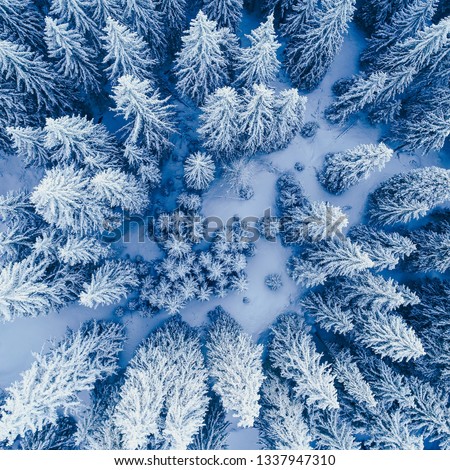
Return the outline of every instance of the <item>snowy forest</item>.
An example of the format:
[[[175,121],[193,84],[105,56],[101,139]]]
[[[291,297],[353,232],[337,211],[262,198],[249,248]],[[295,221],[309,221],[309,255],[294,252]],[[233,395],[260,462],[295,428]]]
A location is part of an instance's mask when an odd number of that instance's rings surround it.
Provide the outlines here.
[[[446,0],[0,0],[0,449],[130,449],[176,449],[359,450],[450,449],[450,2]]]

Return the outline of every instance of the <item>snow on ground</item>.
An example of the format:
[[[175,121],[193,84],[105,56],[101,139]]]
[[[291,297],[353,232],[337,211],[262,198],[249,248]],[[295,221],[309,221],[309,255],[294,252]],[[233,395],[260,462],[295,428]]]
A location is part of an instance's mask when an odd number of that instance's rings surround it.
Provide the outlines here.
[[[252,216],[261,217],[268,208],[275,209],[275,181],[283,171],[291,171],[302,184],[308,197],[312,200],[325,200],[344,208],[351,225],[358,223],[363,215],[367,194],[375,188],[379,182],[396,173],[418,167],[436,164],[446,166],[435,153],[425,156],[397,152],[383,171],[374,174],[366,181],[351,189],[341,196],[333,196],[325,192],[316,179],[316,172],[321,166],[324,155],[328,152],[348,149],[360,144],[375,143],[382,137],[382,128],[371,126],[365,122],[354,121],[345,127],[332,126],[323,119],[323,111],[332,99],[331,86],[337,79],[354,74],[358,69],[357,59],[365,41],[360,32],[352,25],[343,47],[320,87],[308,95],[307,115],[306,120],[318,121],[320,127],[314,139],[304,139],[299,136],[285,149],[266,155],[258,155],[254,157],[258,167],[254,180],[255,197],[247,201],[241,200],[231,193],[223,181],[216,181],[204,197],[203,216],[219,216],[224,222],[236,214],[242,217]],[[256,255],[249,260],[248,268],[249,290],[244,294],[233,293],[222,299],[214,299],[207,303],[193,302],[182,312],[182,317],[192,325],[199,326],[204,322],[208,311],[220,304],[236,318],[246,331],[252,334],[256,340],[282,311],[295,308],[300,290],[286,274],[285,265],[291,250],[278,242],[258,240]],[[21,372],[27,369],[33,361],[32,352],[40,352],[49,338],[62,338],[67,327],[77,328],[81,322],[92,318],[101,319],[116,318],[113,313],[117,306],[92,310],[74,304],[58,313],[36,318],[24,318],[0,326],[0,387],[6,387],[19,378]],[[5,193],[11,189],[32,188],[40,178],[40,173],[33,169],[25,170],[14,155],[0,161],[0,192]],[[128,362],[138,344],[153,329],[168,317],[166,313],[162,313],[153,318],[143,318],[138,315],[126,315],[121,320],[127,327],[128,339],[120,361],[123,366]],[[137,227],[132,227],[130,244],[116,244],[122,256],[127,254],[133,257],[139,254],[147,260],[159,258],[162,253],[154,242],[148,241],[140,244],[137,240]],[[257,433],[256,429],[236,430],[235,419],[231,418],[233,425],[229,440],[232,449],[257,448]],[[283,287],[277,292],[270,291],[264,284],[265,275],[278,272],[283,278]],[[243,33],[258,25],[259,19],[248,15],[242,25]],[[167,166],[176,170],[177,187],[181,185],[181,171],[182,161],[176,159]],[[294,171],[295,162],[301,162],[305,169],[301,172]],[[275,87],[289,86],[280,82]],[[186,152],[185,144],[179,153]],[[243,302],[244,297],[249,299],[248,303]]]

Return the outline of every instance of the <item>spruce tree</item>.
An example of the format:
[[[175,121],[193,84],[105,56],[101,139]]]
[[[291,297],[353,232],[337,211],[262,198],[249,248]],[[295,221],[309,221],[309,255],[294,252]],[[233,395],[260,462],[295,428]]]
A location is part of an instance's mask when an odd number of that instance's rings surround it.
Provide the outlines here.
[[[189,29],[182,38],[182,45],[175,62],[175,74],[177,78],[177,88],[180,93],[190,98],[198,104],[204,103],[206,96],[218,88],[225,85],[228,80],[227,63],[223,47],[223,32],[217,28],[217,22],[209,20],[207,16],[201,10],[191,22]]]

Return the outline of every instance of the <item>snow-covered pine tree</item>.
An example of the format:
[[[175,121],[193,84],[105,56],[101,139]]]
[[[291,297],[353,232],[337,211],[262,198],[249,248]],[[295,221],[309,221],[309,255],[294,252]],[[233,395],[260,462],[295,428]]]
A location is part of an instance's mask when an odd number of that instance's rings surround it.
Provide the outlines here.
[[[450,199],[450,171],[439,167],[432,166],[424,168],[417,169],[395,175],[382,183],[378,187],[369,197],[369,213],[371,221],[380,225],[389,225],[408,222],[426,215],[430,210],[439,205],[444,203]]]
[[[407,287],[398,283],[393,278],[385,279],[381,276],[376,276],[369,272],[365,272],[355,277],[339,281],[337,287],[342,299],[352,307],[370,311],[378,311],[389,312],[403,306],[415,305],[420,302],[416,294]]]
[[[98,41],[98,29],[97,24],[92,14],[90,7],[94,2],[91,0],[52,0],[51,2],[50,15],[64,23],[67,23],[82,34],[84,36],[95,42]]]
[[[34,317],[58,310],[75,297],[66,282],[57,275],[50,273],[48,264],[44,261],[36,260],[32,255],[18,262],[7,263],[0,269],[0,318],[1,322],[11,321],[21,317]],[[78,281],[77,277],[73,275],[73,281]]]
[[[377,270],[390,269],[394,269],[400,261],[411,255],[417,249],[414,243],[411,239],[396,232],[389,233],[368,225],[358,225],[351,228],[347,234],[351,240],[360,244],[364,250],[369,256]]]
[[[60,88],[58,79],[49,63],[37,52],[26,46],[6,40],[0,39],[0,74],[4,80],[14,82],[17,90],[31,95],[40,108],[60,108],[67,107],[67,96],[63,96]]]
[[[269,347],[269,357],[273,367],[277,369],[283,378],[294,381],[295,387],[295,393],[300,397],[305,398],[308,405],[314,405],[320,409],[332,409],[339,408],[336,389],[334,385],[334,376],[331,372],[329,363],[322,362],[322,354],[318,353],[304,320],[298,313],[288,313],[280,316],[272,328],[272,335]]]
[[[272,373],[265,381],[261,390],[261,412],[256,424],[259,430],[260,436],[260,440],[263,449],[272,450],[305,450],[311,448],[311,436],[307,425],[303,416],[304,408],[303,402],[301,398],[292,396],[292,392],[287,381],[281,379]]]
[[[291,0],[292,6],[291,11],[286,15],[285,19],[281,21],[281,30],[284,36],[290,37],[294,37],[302,33],[303,27],[313,19],[319,8],[319,0],[301,0],[303,1]]]
[[[42,49],[42,16],[31,0],[0,0],[0,37],[4,38],[8,38],[14,42],[18,42],[24,45],[28,45]]]
[[[226,411],[233,411],[235,417],[239,418],[238,427],[248,427],[252,426],[259,413],[259,391],[264,378],[261,358],[262,346],[254,344],[251,338],[233,318],[219,306],[208,314],[211,321],[208,331],[206,347],[209,372],[214,381],[213,389],[220,397]],[[243,356],[247,359],[242,361]]]
[[[72,166],[55,167],[47,171],[43,178],[30,196],[30,200],[38,214],[49,224],[63,230],[70,230],[82,234],[102,229],[105,220],[110,217],[110,213],[105,205],[100,202],[92,193],[89,183],[89,179],[85,171],[76,169],[73,165]]]
[[[277,51],[281,44],[277,40],[274,25],[274,19],[273,14],[268,17],[266,22],[262,24],[248,35],[246,35],[250,42],[250,46],[242,49],[238,58],[236,83],[249,88],[254,84],[261,85],[267,85],[275,79],[280,66],[277,56]]]
[[[81,165],[94,170],[101,170],[118,165],[118,154],[117,143],[104,125],[95,123],[84,116],[65,116],[55,119],[47,117],[44,129],[45,134],[44,145],[48,152],[52,160],[61,164],[69,164],[73,163]]]
[[[206,15],[200,10],[196,17],[191,21],[190,26],[182,38],[182,45],[175,62],[175,73],[177,80],[177,89],[181,94],[190,98],[199,105],[204,103],[206,97],[217,88],[224,86],[228,80],[227,62],[223,48],[223,31],[219,30],[215,21],[210,21]]]
[[[230,424],[226,417],[226,413],[219,397],[212,391],[205,418],[204,425],[201,427],[199,432],[195,435],[192,444],[187,448],[190,450],[224,450],[228,448],[227,439],[229,434],[228,429]]]
[[[234,31],[236,31],[242,16],[243,4],[243,0],[203,0],[203,10],[210,20],[216,21],[219,27],[227,27]]]
[[[136,289],[139,285],[139,281],[136,266],[132,263],[120,260],[107,261],[93,272],[90,283],[84,283],[82,291],[79,298],[81,305],[92,308],[96,308],[101,305],[110,305],[118,302],[129,294],[131,290]]]
[[[448,103],[450,103],[450,94],[446,88],[444,92],[447,96],[443,97],[439,90],[433,88],[434,97],[439,99],[435,101],[428,101],[425,105],[423,100],[419,101],[406,109],[406,115],[395,123],[393,127],[394,135],[401,140],[405,141],[409,149],[422,149],[425,154],[433,150],[438,151],[443,148],[450,134],[450,114],[448,110]]]
[[[231,161],[224,167],[224,177],[227,182],[236,195],[246,200],[247,200],[254,196],[253,183],[256,170],[256,165],[252,160],[245,158],[238,158]]]
[[[341,416],[340,410],[330,409],[332,410],[321,410],[314,415],[314,419],[311,431],[312,437],[316,443],[317,449],[334,450],[360,450],[360,445],[354,436],[355,431],[349,422]]]
[[[100,28],[104,27],[106,23],[108,17],[115,18],[121,18],[120,4],[120,0],[88,0],[89,4],[89,10],[92,17]]]
[[[286,66],[292,82],[299,87],[309,90],[316,87],[321,81],[342,45],[344,37],[355,10],[355,0],[330,0],[323,3],[321,10],[317,9],[311,17],[304,25],[299,32],[290,38],[285,52],[286,58]]]
[[[39,430],[34,432],[28,431],[25,434],[20,440],[18,447],[21,450],[75,450],[74,434],[76,430],[75,421],[72,417],[58,417],[58,418],[55,424],[46,424]]]
[[[388,313],[382,310],[377,310],[367,311],[357,310],[358,322],[358,328],[355,328],[356,338],[362,344],[371,349],[382,357],[388,357],[395,362],[399,362],[404,360],[408,361],[412,359],[416,360],[425,354],[423,346],[420,340],[413,329],[398,315]]]
[[[349,117],[349,116],[362,110],[369,104],[375,102],[384,89],[389,76],[384,72],[375,72],[367,76],[361,76],[355,79],[348,90],[341,94],[330,106],[326,108],[325,113],[327,119],[333,123],[344,123]]]
[[[26,166],[45,166],[50,162],[50,157],[48,152],[44,145],[45,132],[41,128],[23,127],[7,127],[6,131],[12,142],[12,145],[18,155],[23,161]]]
[[[260,151],[269,150],[273,144],[270,138],[273,137],[272,131],[276,124],[275,105],[275,94],[273,90],[263,85],[254,84],[251,90],[245,90],[240,118],[240,131],[243,135],[243,150],[250,155]]]
[[[430,25],[439,0],[413,0],[404,5],[406,6],[398,10],[393,14],[391,21],[383,24],[377,29],[369,41],[368,46],[361,56],[361,61],[371,63],[376,62],[377,57],[387,52],[395,43],[400,42],[409,37],[413,37],[420,31]]]
[[[392,46],[387,53],[377,60],[377,70],[367,77],[359,77],[342,96],[338,98],[327,113],[333,121],[345,120],[348,115],[361,110],[368,105],[379,106],[395,99],[408,88],[419,73],[428,68],[431,72],[437,68],[446,61],[447,47],[449,43],[450,18],[444,18],[437,24],[432,25],[417,33],[414,37],[408,38]],[[386,120],[390,120],[389,115]]]
[[[428,231],[426,228],[411,233],[411,240],[416,245],[417,249],[408,260],[414,271],[429,272],[435,271],[443,273],[450,269],[450,224],[445,222],[435,227],[431,227]]]
[[[286,212],[281,220],[281,224],[280,229],[283,234],[285,243],[292,243],[301,244],[306,242],[317,243],[323,240],[338,237],[342,237],[342,230],[348,225],[348,221],[347,217],[340,207],[333,206],[327,202],[308,201],[307,203],[296,206]]]
[[[68,235],[65,241],[58,248],[58,255],[62,261],[70,266],[74,266],[80,264],[84,265],[91,264],[97,264],[100,260],[110,255],[110,247],[103,245],[98,239],[91,237],[80,237],[72,235]]]
[[[394,151],[382,143],[377,145],[369,144],[363,144],[344,152],[330,153],[326,155],[322,169],[318,176],[319,180],[328,191],[334,194],[340,194],[352,186],[368,178],[375,169],[382,170],[392,157]]]
[[[186,0],[156,0],[155,4],[163,19],[163,25],[167,30],[167,40],[173,46],[177,46],[182,32],[185,28],[187,20],[187,7]]]
[[[128,122],[125,128],[128,134],[126,142],[129,145],[137,145],[145,147],[149,151],[154,152],[160,155],[163,151],[171,146],[170,139],[171,135],[175,132],[173,105],[168,104],[170,97],[162,98],[158,90],[153,90],[148,80],[142,81],[130,75],[126,75],[119,78],[117,86],[113,87],[113,98],[116,104],[115,110],[118,114],[123,116]]]
[[[92,178],[90,183],[93,193],[98,199],[106,201],[112,207],[121,207],[123,210],[127,210],[136,213],[142,213],[145,209],[149,201],[148,194],[143,184],[133,174],[124,172],[117,169],[108,169],[97,173]]]
[[[329,287],[322,292],[312,292],[302,299],[300,304],[307,313],[312,316],[315,320],[324,330],[337,333],[345,334],[354,329],[354,316],[351,311],[341,302],[337,292],[331,287]]]
[[[297,89],[293,88],[281,91],[279,95],[275,99],[275,103],[276,125],[273,130],[273,135],[270,139],[273,143],[275,148],[282,148],[289,144],[295,136],[300,130],[304,123],[304,117],[306,109],[307,98],[299,95]]]
[[[71,29],[67,23],[61,23],[56,21],[50,17],[46,17],[45,22],[45,39],[47,46],[49,56],[56,60],[57,73],[62,75],[71,81],[76,87],[79,85],[86,91],[98,92],[100,88],[99,81],[100,77],[96,67],[96,53],[87,43],[85,38],[76,30]]]
[[[374,266],[373,262],[357,243],[353,243],[347,238],[343,239],[337,238],[326,240],[307,248],[300,257],[294,256],[289,262],[288,266],[289,274],[297,284],[303,284],[308,287],[310,287],[322,284],[330,277],[344,276],[353,277],[357,275],[361,272]]]
[[[240,131],[239,126],[239,120],[241,112],[241,100],[235,89],[228,87],[223,87],[218,89],[207,97],[205,104],[201,109],[202,113],[200,117],[201,126],[198,128],[198,132],[202,139],[202,143],[205,148],[214,153],[215,156],[226,159],[232,158],[235,154],[240,145],[239,136]]]
[[[117,360],[118,354],[121,350],[124,336],[122,327],[117,324],[91,321],[83,324],[78,331],[69,331],[59,344],[55,344],[47,354],[35,354],[35,361],[27,371],[22,374],[22,378],[7,389],[8,395],[5,402],[0,408],[0,440],[7,440],[9,444],[13,443],[17,436],[24,436],[27,431],[35,432],[41,430],[47,423],[56,424],[60,414],[73,412],[82,406],[77,394],[93,389],[95,382],[115,373],[118,367]]]
[[[369,443],[371,444],[370,448],[376,450],[424,450],[424,439],[422,435],[417,435],[412,426],[412,422],[407,413],[402,410],[395,410],[393,411],[386,411],[376,414],[368,423],[368,431],[370,435]]]
[[[407,411],[412,422],[412,427],[416,432],[420,430],[426,438],[439,442],[442,449],[448,449],[450,445],[450,428],[448,398],[448,392],[440,387],[433,388],[430,384],[415,377],[409,377],[408,382],[414,401],[414,405]]]
[[[206,190],[214,179],[215,165],[213,159],[209,155],[202,152],[195,152],[186,159],[184,165],[184,176],[188,187],[197,190]]]
[[[370,408],[376,407],[377,403],[370,387],[364,378],[358,366],[352,357],[349,350],[342,350],[335,358],[333,369],[337,380],[342,383],[345,390],[351,400]]]
[[[11,142],[9,138],[7,129],[10,127],[23,127],[31,124],[34,120],[27,109],[27,103],[25,99],[25,93],[16,90],[13,84],[8,83],[0,84],[0,147],[2,150],[6,149],[10,150]]]
[[[392,16],[398,11],[406,7],[410,0],[366,0],[358,10],[358,19],[368,31],[371,34],[380,29],[382,25],[387,24],[391,21]]]
[[[124,75],[132,75],[140,80],[144,80],[152,77],[152,69],[156,62],[150,57],[147,44],[139,34],[131,30],[126,26],[111,18],[108,17],[102,38],[106,54],[103,60],[104,64],[109,64],[106,70],[110,79],[115,81],[120,77]]]
[[[203,424],[208,402],[206,381],[207,376],[201,351],[198,334],[178,317],[174,317],[150,335],[137,350],[125,373],[125,380],[120,392],[120,399],[115,409],[113,417],[115,424],[123,436],[124,447],[128,449],[145,448],[151,441],[155,447],[162,446],[166,448],[183,449],[192,443],[193,437]]]
[[[146,40],[146,48],[150,53],[150,58],[155,59],[162,58],[166,47],[166,39],[164,33],[164,23],[165,19],[156,7],[157,0],[119,0],[123,11],[124,20],[130,25],[131,30],[135,32]]]

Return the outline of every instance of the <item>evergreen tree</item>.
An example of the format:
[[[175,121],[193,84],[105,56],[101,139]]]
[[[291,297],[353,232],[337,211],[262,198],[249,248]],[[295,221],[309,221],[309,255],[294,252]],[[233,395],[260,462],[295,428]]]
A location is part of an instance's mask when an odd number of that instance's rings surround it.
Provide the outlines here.
[[[197,190],[206,190],[214,179],[215,166],[211,157],[205,153],[199,152],[195,152],[186,159],[184,166],[184,176],[188,187]]]
[[[382,170],[386,164],[392,158],[393,150],[388,148],[385,144],[381,143],[376,146],[372,144],[363,144],[344,152],[330,153],[326,155],[322,170],[318,177],[323,186],[330,192],[334,194],[340,194],[352,186],[357,184],[363,180],[367,179],[374,170]]]
[[[382,183],[378,187],[369,197],[370,208],[369,213],[372,222],[382,225],[388,225],[407,222],[425,215],[433,208],[446,202],[450,197],[450,171],[442,168],[430,166],[425,168],[412,170],[408,172],[395,175]]]
[[[343,350],[336,356],[333,370],[338,381],[342,383],[345,390],[351,399],[365,406],[372,408],[376,407],[377,403],[369,385],[365,380],[357,364],[353,360],[349,350]]]
[[[187,96],[199,105],[204,103],[206,97],[217,88],[225,85],[228,79],[227,64],[223,47],[223,32],[217,29],[217,22],[209,20],[201,10],[196,17],[191,21],[189,29],[182,38],[182,46],[175,63],[175,74],[177,78],[177,89],[182,95]]]
[[[349,117],[349,116],[362,110],[369,104],[377,101],[378,97],[383,91],[388,80],[388,75],[384,72],[374,72],[367,77],[362,76],[355,79],[348,90],[341,94],[330,106],[326,108],[325,113],[327,119],[333,123],[344,123]]]
[[[368,225],[359,225],[351,228],[348,235],[353,241],[359,243],[374,263],[377,270],[390,269],[394,269],[400,261],[408,257],[416,250],[416,246],[412,240],[395,232],[389,233]]]
[[[44,177],[31,195],[30,200],[38,214],[48,223],[64,230],[69,229],[81,234],[103,229],[103,223],[110,214],[107,209],[92,193],[86,173],[81,170],[77,170],[73,165],[64,167],[56,167],[47,171]]]
[[[100,260],[110,255],[110,248],[101,244],[96,238],[86,237],[81,237],[69,235],[62,245],[58,247],[58,255],[62,261],[70,266],[93,264],[97,264]]]
[[[366,310],[375,311],[381,310],[387,312],[394,310],[402,306],[414,305],[419,303],[419,298],[406,287],[398,283],[391,278],[386,280],[381,276],[375,276],[369,272],[365,272],[357,277],[350,279],[345,279],[338,283],[338,289],[345,301],[355,307]]]
[[[210,374],[214,381],[213,389],[220,397],[226,411],[233,411],[235,417],[239,418],[238,426],[245,427],[253,426],[254,420],[258,416],[260,407],[258,403],[259,399],[259,391],[264,378],[261,360],[262,346],[254,344],[250,336],[243,331],[241,326],[227,313],[222,308],[218,307],[213,311],[209,313],[211,324],[208,330],[207,347],[207,357]],[[241,361],[244,356],[246,358],[245,362]]]
[[[352,313],[341,301],[336,291],[332,288],[327,288],[324,292],[316,293],[313,292],[301,300],[301,305],[306,311],[310,315],[318,322],[321,327],[327,331],[332,331],[335,333],[345,334],[354,329],[354,317]]]
[[[104,125],[95,123],[83,116],[64,116],[56,119],[47,118],[44,130],[45,134],[44,146],[49,153],[52,160],[64,164],[68,164],[72,162],[82,164],[86,167],[92,169],[105,169],[118,164],[118,157],[117,144],[115,140]]]
[[[239,121],[241,110],[241,105],[240,98],[235,90],[229,87],[224,87],[218,89],[212,94],[207,97],[205,104],[201,109],[202,113],[200,117],[201,126],[197,129],[202,139],[203,146],[216,155],[222,158],[227,159],[233,157],[239,146]]]
[[[109,65],[106,70],[109,76],[110,80],[115,80],[124,75],[132,75],[141,80],[153,77],[151,70],[155,63],[150,57],[148,53],[148,47],[143,38],[136,33],[132,31],[126,26],[111,18],[107,18],[106,26],[103,30],[105,34],[102,38],[104,42],[104,48],[106,52],[103,62]]]
[[[330,364],[321,362],[322,354],[317,352],[315,346],[304,322],[300,315],[293,313],[289,313],[280,316],[272,329],[272,337],[269,349],[269,355],[272,365],[279,370],[282,377],[293,381],[295,385],[294,390],[297,395],[305,398],[308,405],[314,405],[321,409],[331,408],[329,409],[340,408],[337,399],[337,392],[334,385],[334,376],[330,371]]]
[[[413,0],[406,4],[404,8],[397,10],[393,15],[391,21],[380,26],[371,38],[368,46],[361,56],[362,61],[371,63],[375,62],[378,56],[387,52],[395,43],[400,42],[410,37],[414,37],[418,32],[423,30],[430,25],[432,19],[435,12],[438,1],[434,0]]]
[[[205,421],[199,432],[194,436],[193,443],[189,446],[188,450],[224,450],[228,448],[227,442],[229,423],[226,418],[226,413],[219,398],[214,393],[209,402],[208,409],[205,417]]]
[[[410,266],[416,271],[426,272],[435,271],[445,273],[450,267],[450,223],[443,223],[442,226],[435,227],[429,230],[423,229],[411,233],[412,242],[416,245],[417,249],[408,261],[410,261]]]
[[[394,135],[404,141],[409,149],[423,149],[424,154],[433,150],[440,151],[444,146],[447,139],[450,135],[450,114],[446,107],[445,102],[441,101],[437,106],[430,109],[431,102],[424,108],[423,102],[419,102],[408,109],[405,117],[397,122],[394,126]],[[440,92],[434,90],[438,97]],[[446,101],[448,102],[450,98],[450,95]]]
[[[299,95],[297,90],[294,88],[281,91],[280,95],[276,97],[275,104],[276,113],[277,117],[276,122],[271,140],[277,148],[282,148],[289,144],[295,136],[300,130],[304,123],[304,117],[306,109],[307,98]]]
[[[280,379],[274,375],[270,375],[263,385],[261,392],[261,412],[257,423],[260,433],[260,440],[263,449],[274,450],[305,450],[311,448],[311,438],[308,427],[303,416],[304,410],[304,406],[302,400],[298,397],[292,397],[292,393],[287,382]]]
[[[58,344],[54,344],[47,354],[35,354],[35,361],[27,371],[22,374],[22,378],[7,389],[8,395],[5,402],[0,408],[2,418],[0,422],[0,440],[6,439],[11,445],[17,436],[24,436],[27,431],[35,432],[42,430],[45,425],[57,423],[60,412],[67,414],[81,408],[81,402],[78,396],[81,392],[92,390],[96,381],[117,372],[117,356],[120,351],[124,337],[122,327],[113,323],[102,323],[93,321],[85,323],[75,332],[69,330],[64,339]]]
[[[168,36],[176,45],[179,38],[186,25],[187,9],[186,0],[156,0],[156,6],[161,13],[161,18],[164,18],[163,24],[168,30]]]
[[[290,275],[296,283],[303,284],[308,287],[322,284],[330,277],[344,276],[353,277],[369,268],[373,267],[374,263],[365,252],[362,251],[360,245],[353,243],[347,239],[334,238],[316,244],[305,251],[301,257],[293,257],[290,261],[288,266]]]
[[[31,50],[28,46],[24,46],[7,40],[0,40],[0,75],[6,80],[14,82],[17,90],[31,95],[40,107],[54,108],[63,107],[64,101],[59,87],[57,78],[49,64],[38,53]]]
[[[271,14],[265,23],[263,23],[257,28],[252,31],[250,35],[246,35],[250,42],[250,47],[242,49],[238,61],[236,82],[241,84],[246,87],[250,87],[254,84],[263,85],[267,85],[275,79],[280,66],[277,56],[277,51],[281,44],[277,42],[273,23],[275,18]]]
[[[415,36],[394,44],[390,50],[377,61],[377,71],[371,74],[367,78],[361,77],[350,86],[349,90],[340,97],[331,107],[329,114],[334,121],[343,120],[349,115],[362,109],[369,104],[380,105],[395,99],[408,88],[419,73],[430,66],[432,71],[439,67],[441,63],[445,63],[448,43],[448,34],[450,30],[450,18],[444,18],[438,24],[430,26],[419,32]]]
[[[31,127],[9,127],[6,129],[9,136],[12,141],[12,145],[16,152],[23,160],[26,166],[46,166],[50,160],[50,156],[44,144],[45,132],[39,128],[36,129]]]
[[[123,14],[126,21],[130,26],[131,30],[136,32],[139,36],[146,39],[146,49],[150,51],[151,59],[162,58],[166,45],[166,41],[164,33],[163,23],[165,19],[156,7],[156,1],[152,0],[119,0],[123,9]]]
[[[119,79],[118,85],[113,88],[113,98],[116,104],[115,110],[118,114],[123,116],[128,122],[125,128],[129,134],[126,143],[130,145],[142,145],[149,151],[155,152],[160,155],[166,149],[171,145],[169,140],[172,133],[175,131],[173,106],[168,104],[169,98],[161,98],[159,91],[153,90],[147,80],[142,81],[129,75],[125,75]]]
[[[210,20],[216,21],[219,27],[227,27],[234,31],[236,30],[241,20],[243,7],[243,0],[203,0],[203,10]]]
[[[33,46],[38,48],[42,48],[42,40],[41,29],[42,18],[38,10],[31,0],[0,0],[0,38],[8,38],[14,42],[19,42],[20,44]]]
[[[98,31],[97,24],[90,8],[91,4],[96,0],[51,0],[50,16],[55,17],[63,23],[67,23],[83,35],[94,41],[98,40]]]
[[[356,441],[353,428],[346,420],[341,417],[338,410],[331,409],[333,410],[326,410],[317,415],[317,419],[313,422],[312,433],[313,437],[316,442],[317,448],[329,450],[360,450],[360,444]]]
[[[355,0],[331,0],[323,3],[323,10],[317,10],[310,20],[306,22],[299,32],[295,36],[291,37],[285,52],[287,69],[293,83],[301,88],[308,89],[314,88],[319,84],[342,45],[349,23],[352,19],[355,8]]]
[[[95,52],[87,43],[85,39],[78,31],[70,29],[68,23],[59,23],[50,17],[45,18],[45,38],[49,55],[52,58],[56,60],[57,72],[69,80],[76,85],[81,84],[84,90],[88,91],[99,92],[99,75],[95,65],[96,57]]]
[[[148,204],[148,195],[142,183],[133,174],[124,172],[116,169],[110,169],[96,173],[91,180],[90,184],[94,194],[98,199],[106,201],[112,207],[121,207],[122,209],[137,213],[142,213]]]
[[[128,449],[145,448],[151,441],[155,447],[161,446],[171,449],[183,449],[192,443],[193,437],[202,425],[207,408],[206,383],[207,376],[201,351],[198,334],[176,316],[151,334],[149,338],[138,348],[125,373],[125,380],[120,392],[120,399],[114,412],[114,422],[123,436],[124,447]]]
[[[244,138],[243,148],[247,153],[251,155],[259,151],[269,150],[273,144],[270,140],[271,134],[276,122],[275,111],[275,98],[274,91],[268,88],[264,85],[253,85],[252,91],[246,90],[244,95],[241,115],[240,116],[240,128]]]
[[[123,261],[106,261],[105,264],[95,270],[92,276],[90,283],[83,283],[83,290],[80,295],[80,303],[90,308],[96,308],[100,305],[110,305],[116,303],[126,296],[134,288],[138,287],[139,283],[136,267],[131,263]]]
[[[55,424],[47,424],[42,427],[42,429],[34,432],[27,431],[24,436],[20,441],[19,446],[20,450],[75,450],[75,444],[73,435],[76,429],[74,419],[70,417],[59,417]]]
[[[17,262],[11,262],[4,265],[0,271],[0,320],[4,322],[23,317],[34,317],[58,310],[67,303],[75,298],[64,278],[67,274],[63,272],[59,275],[50,273],[46,262],[36,260],[31,256]],[[78,281],[77,277],[73,275],[73,281]]]
[[[292,11],[286,15],[286,19],[282,22],[281,27],[283,34],[288,37],[292,36],[294,37],[301,34],[306,24],[310,23],[310,22],[318,12],[319,6],[319,0],[292,0]]]
[[[425,354],[422,344],[420,340],[412,328],[408,326],[400,316],[387,313],[384,311],[372,311],[368,312],[360,311],[358,313],[359,319],[356,334],[357,340],[367,347],[371,349],[382,357],[387,357],[396,362],[404,360],[418,359]]]

